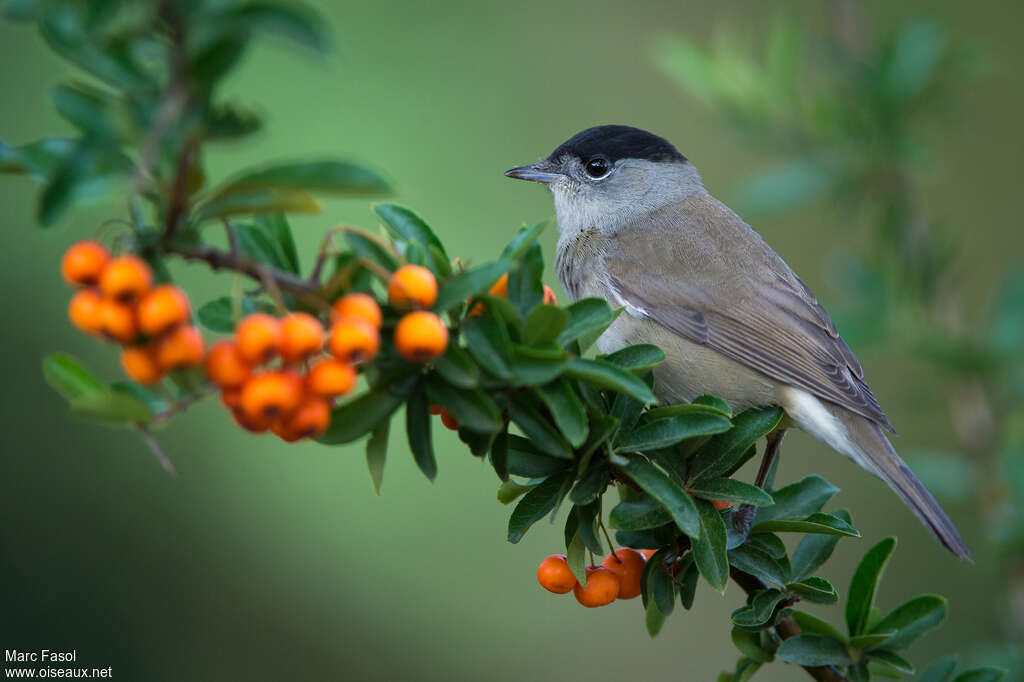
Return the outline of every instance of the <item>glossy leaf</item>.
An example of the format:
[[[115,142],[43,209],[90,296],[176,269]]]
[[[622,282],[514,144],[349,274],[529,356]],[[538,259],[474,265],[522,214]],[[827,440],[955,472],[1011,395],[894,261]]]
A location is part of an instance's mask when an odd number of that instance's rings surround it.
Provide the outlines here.
[[[454,344],[450,344],[444,355],[434,361],[433,367],[440,376],[448,383],[459,388],[472,389],[478,387],[480,374],[478,367],[469,353]]]
[[[462,389],[448,384],[435,375],[428,375],[427,386],[427,395],[431,403],[441,405],[454,415],[462,427],[482,433],[495,433],[501,430],[504,424],[500,411],[493,399],[481,390]]]
[[[734,625],[742,628],[759,629],[770,625],[778,606],[785,597],[784,593],[776,589],[769,589],[757,592],[748,604],[735,610],[731,615],[731,620]]]
[[[571,464],[562,458],[557,458],[541,453],[528,439],[509,434],[508,439],[509,443],[508,462],[509,472],[514,475],[530,478],[537,478],[546,477],[558,472],[564,471]]]
[[[775,519],[799,519],[819,511],[824,504],[840,490],[818,475],[808,475],[799,480],[772,493],[775,504],[770,507],[758,510],[755,523]]]
[[[146,404],[130,392],[105,387],[104,390],[84,392],[69,398],[69,405],[72,412],[77,415],[110,423],[127,425],[148,423],[152,417],[152,413]]]
[[[886,632],[892,630],[897,631],[885,644],[885,649],[896,650],[905,648],[929,631],[935,628],[945,620],[948,610],[947,600],[940,595],[928,594],[918,596],[900,605],[871,628],[871,632]]]
[[[570,316],[567,311],[552,305],[541,304],[534,307],[530,312],[525,321],[523,340],[526,344],[534,344],[549,341],[555,341],[564,329]]]
[[[472,297],[487,293],[490,287],[504,274],[512,268],[512,262],[502,259],[461,272],[444,281],[441,285],[434,307],[434,311],[445,311],[463,302]],[[490,316],[485,315],[474,319],[486,319]]]
[[[803,632],[820,634],[844,643],[846,638],[842,632],[827,622],[811,614],[797,610],[792,610],[791,614],[794,620],[800,627]]]
[[[841,536],[836,535],[808,534],[801,541],[791,556],[791,568],[793,580],[799,580],[810,575],[828,560],[831,555]],[[851,525],[852,519],[848,511],[843,508],[832,513]]]
[[[443,256],[443,260],[448,260],[443,244],[426,222],[410,209],[391,203],[381,203],[373,205],[373,210],[381,219],[387,228],[395,237],[403,240],[420,244],[425,248],[433,246],[440,251]]]
[[[724,593],[729,577],[729,565],[726,546],[727,536],[725,524],[717,509],[709,502],[697,499],[696,506],[699,514],[700,534],[696,537],[691,536],[695,561],[702,577],[718,592]]]
[[[783,568],[776,559],[764,551],[749,544],[745,544],[728,552],[729,564],[760,579],[765,582],[780,586],[784,585],[787,581],[788,571]]]
[[[374,430],[394,413],[403,402],[403,398],[383,388],[377,388],[334,408],[332,412],[330,424],[326,432],[317,441],[329,445],[337,445],[352,442]]]
[[[432,481],[437,475],[437,465],[431,437],[431,418],[427,396],[423,389],[414,391],[408,400],[406,407],[406,427],[409,446],[416,464],[427,478]]]
[[[508,455],[509,451],[509,434],[505,431],[498,433],[492,442],[489,453],[489,458],[494,469],[500,480],[507,481],[509,477]]]
[[[588,434],[589,428],[586,410],[569,381],[562,379],[542,385],[537,388],[538,395],[550,413],[560,431],[574,448],[580,448],[585,442]]]
[[[291,228],[284,214],[265,214],[254,217],[254,223],[277,243],[283,256],[282,269],[296,274],[300,274],[300,263]]]
[[[603,359],[624,369],[636,372],[651,369],[664,361],[665,357],[664,351],[659,347],[649,344],[635,344],[623,348],[615,352],[603,357]]]
[[[755,523],[752,532],[791,532],[812,533],[847,536],[852,537],[860,537],[860,533],[841,518],[833,515],[819,512],[802,519],[792,520],[771,520]]]
[[[66,399],[70,400],[85,395],[107,391],[107,386],[102,382],[74,357],[65,353],[54,353],[44,358],[42,366],[44,377],[48,384]]]
[[[800,581],[787,583],[785,586],[786,590],[799,596],[806,601],[814,603],[831,604],[838,601],[838,593],[834,586],[826,579],[818,577],[808,577]]]
[[[557,429],[547,420],[543,416],[532,402],[522,395],[510,396],[508,408],[510,418],[536,446],[542,452],[549,455],[566,459],[572,459],[572,447]]]
[[[565,369],[565,373],[568,377],[589,383],[598,387],[623,393],[646,404],[654,402],[654,396],[649,387],[640,379],[631,373],[605,361],[577,358],[570,361]]]
[[[862,650],[877,647],[887,641],[894,634],[894,631],[889,631],[884,633],[866,634],[854,636],[849,638],[849,646],[854,649]]]
[[[232,224],[230,228],[240,251],[243,256],[249,259],[278,269],[289,270],[290,264],[283,247],[269,232],[257,225]]]
[[[690,475],[693,482],[728,476],[741,466],[747,459],[746,454],[755,443],[778,426],[784,413],[780,408],[757,408],[744,411],[732,420],[733,428],[712,438],[694,457],[690,465]]]
[[[954,682],[999,682],[1005,678],[1007,674],[1006,670],[990,667],[980,667],[967,670],[960,674],[955,678]]]
[[[687,489],[693,495],[704,499],[726,501],[741,504],[750,504],[760,507],[774,505],[772,496],[756,486],[738,480],[726,478],[707,479],[690,484]]]
[[[390,191],[390,185],[376,172],[359,164],[333,160],[276,163],[244,171],[213,192],[214,200],[234,194],[247,194],[260,189],[275,189],[300,190],[362,196],[386,193]]]
[[[686,439],[723,433],[733,427],[730,421],[722,416],[706,414],[689,414],[652,421],[637,428],[617,442],[617,452],[636,452],[666,448],[676,444]]]
[[[591,463],[584,473],[580,476],[578,481],[570,494],[570,498],[576,505],[586,505],[598,499],[605,491],[609,482],[609,467],[606,460],[598,460]]]
[[[214,332],[229,333],[233,332],[238,321],[243,317],[256,311],[271,313],[275,313],[275,308],[271,303],[246,297],[234,301],[230,297],[224,296],[206,303],[197,310],[197,318],[202,325]]]
[[[870,612],[874,604],[875,596],[883,571],[896,544],[894,537],[884,539],[868,550],[859,564],[851,580],[845,613],[848,630],[851,635],[861,634],[866,631]]]
[[[923,672],[918,682],[951,682],[955,671],[958,665],[958,659],[951,655],[942,657],[936,661]]]
[[[838,640],[821,634],[803,633],[783,641],[776,653],[781,660],[798,665],[814,667],[832,665],[838,666],[851,664],[851,660],[846,650],[844,643]]]
[[[520,229],[516,235],[503,250],[502,257],[512,260],[519,259],[527,249],[553,221],[553,219],[548,219],[535,224],[529,227],[524,227]]]
[[[913,674],[915,670],[914,666],[908,661],[900,656],[890,651],[884,650],[878,650],[871,653],[871,661],[880,661],[900,672],[906,674]]]
[[[554,509],[567,476],[565,473],[553,475],[527,493],[517,505],[511,515],[508,528],[508,541],[514,544],[518,543],[529,528],[535,523],[543,518]]]
[[[242,190],[214,198],[200,207],[196,212],[196,222],[236,215],[252,215],[264,213],[319,213],[322,209],[321,204],[308,192],[302,189],[280,188],[255,188],[248,190]]]
[[[672,516],[667,509],[652,497],[645,495],[640,495],[621,502],[612,509],[609,516],[609,523],[614,528],[624,530],[641,530],[660,527],[673,521]]]
[[[669,513],[680,529],[691,538],[696,538],[702,534],[703,521],[692,498],[663,472],[644,458],[637,456],[631,456],[625,465],[621,467],[622,471],[642,489],[661,504]],[[724,524],[722,524],[722,548],[721,553],[724,557]],[[710,539],[711,543],[716,540],[716,535]],[[713,527],[712,531],[718,530]]]
[[[602,331],[608,327],[615,319],[616,315],[604,299],[594,298],[585,298],[575,302],[568,307],[569,318],[565,328],[558,337],[558,344],[565,346],[589,332]],[[584,352],[587,348],[581,348]]]

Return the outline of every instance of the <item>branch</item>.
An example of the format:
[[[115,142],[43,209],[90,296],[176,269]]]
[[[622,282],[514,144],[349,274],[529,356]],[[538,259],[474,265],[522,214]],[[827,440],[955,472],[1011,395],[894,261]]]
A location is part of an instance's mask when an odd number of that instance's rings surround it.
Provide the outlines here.
[[[749,595],[760,590],[766,589],[766,585],[759,579],[734,567],[730,567],[730,576],[735,583]],[[848,678],[835,668],[830,666],[813,667],[809,666],[801,666],[812,678],[821,682],[849,682]],[[775,629],[781,639],[786,640],[801,633],[800,627],[790,615],[779,620],[775,625]]]

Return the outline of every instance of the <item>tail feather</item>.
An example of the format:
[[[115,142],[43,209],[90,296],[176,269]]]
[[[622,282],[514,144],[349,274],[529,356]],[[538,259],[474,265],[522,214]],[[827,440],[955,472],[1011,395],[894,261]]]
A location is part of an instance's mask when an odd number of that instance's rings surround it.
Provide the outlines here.
[[[885,482],[903,501],[945,548],[961,559],[972,560],[971,553],[951,520],[931,494],[897,454],[878,424],[836,405],[818,400],[801,391],[791,406],[784,405],[796,425],[809,432]]]

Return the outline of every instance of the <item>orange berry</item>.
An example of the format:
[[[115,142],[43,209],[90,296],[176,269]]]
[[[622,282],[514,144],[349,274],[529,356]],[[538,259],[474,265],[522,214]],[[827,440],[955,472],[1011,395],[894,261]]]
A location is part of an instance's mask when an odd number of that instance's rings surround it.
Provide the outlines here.
[[[110,259],[109,251],[101,243],[91,240],[82,240],[69,247],[62,258],[61,268],[62,274],[66,281],[72,284],[83,285],[94,285],[98,283],[102,272]]]
[[[142,332],[150,336],[156,336],[179,324],[187,321],[190,316],[190,306],[188,298],[184,292],[176,286],[169,284],[163,284],[154,288],[144,295],[139,302],[137,311],[139,326]]]
[[[508,295],[508,273],[504,273],[494,285],[489,290],[489,294],[496,297],[506,298]]]
[[[428,309],[436,301],[438,290],[437,282],[432,272],[423,266],[409,264],[400,267],[393,273],[388,282],[387,290],[389,301],[395,306],[401,308],[419,307]]]
[[[72,296],[68,309],[68,316],[73,325],[84,332],[97,334],[103,330],[103,320],[102,316],[103,298],[96,289],[80,289]]]
[[[271,427],[274,422],[272,418],[260,415],[254,417],[247,415],[243,409],[240,408],[232,410],[232,415],[236,422],[243,428],[251,432],[258,433],[265,432]]]
[[[276,420],[271,423],[270,427],[270,431],[283,441],[289,443],[295,442],[301,439],[301,435],[288,429],[288,428],[285,422],[281,420]]]
[[[306,378],[306,385],[311,392],[325,398],[332,398],[344,395],[351,391],[355,386],[357,381],[357,375],[354,368],[348,363],[332,358],[326,358],[311,366]]]
[[[137,256],[131,255],[123,255],[109,261],[101,274],[99,282],[101,290],[108,297],[124,301],[138,299],[148,291],[152,283],[152,273],[147,263]]]
[[[442,408],[440,415],[441,419],[443,425],[450,430],[455,431],[459,430],[459,423],[456,417],[448,411]]]
[[[257,312],[247,316],[238,323],[235,332],[236,343],[241,357],[247,362],[254,365],[266,363],[280,350],[283,338],[283,333],[280,321],[269,314]]]
[[[557,305],[557,298],[554,292],[548,285],[543,285],[543,304],[548,305]]]
[[[230,410],[238,410],[241,405],[241,387],[226,387],[221,390],[220,396],[222,404]]]
[[[352,317],[363,319],[379,329],[382,323],[382,315],[380,307],[374,298],[364,293],[350,293],[340,298],[333,303],[332,310],[336,319]]]
[[[125,343],[129,343],[135,340],[139,333],[135,309],[133,305],[110,298],[104,298],[100,303],[99,311],[101,323],[101,330],[103,334],[112,339]]]
[[[648,560],[659,550],[655,549],[643,549],[638,551],[644,556],[645,560]]]
[[[573,589],[577,601],[585,607],[592,608],[606,605],[612,602],[619,596],[620,585],[618,576],[608,569],[601,566],[587,566],[586,571],[586,586],[577,583]]]
[[[429,413],[436,416],[443,414],[445,410],[442,406],[435,404],[429,404]]]
[[[296,409],[291,413],[282,418],[278,423],[285,433],[296,440],[302,438],[314,438],[324,433],[330,423],[331,409],[329,402],[322,397],[310,394],[306,394]]]
[[[143,384],[154,384],[163,377],[163,370],[158,363],[152,348],[145,346],[128,346],[122,350],[120,362],[125,373],[131,378]]]
[[[272,371],[250,376],[244,383],[241,390],[241,408],[248,419],[255,421],[266,419],[272,421],[290,413],[298,406],[302,398],[302,379],[297,373],[289,371]]]
[[[555,594],[564,594],[573,590],[578,581],[568,566],[565,555],[553,554],[543,560],[537,570],[537,578],[542,587]]]
[[[411,362],[426,363],[438,357],[444,353],[447,347],[449,335],[448,330],[438,316],[433,313],[425,311],[415,311],[402,317],[395,328],[394,337],[396,347],[400,355]]]
[[[211,347],[205,359],[205,368],[207,377],[215,384],[225,389],[239,387],[249,376],[251,369],[250,365],[242,357],[234,340],[220,340]]]
[[[157,340],[155,345],[156,359],[160,366],[166,371],[202,364],[204,353],[204,340],[200,331],[192,325],[181,325]]]
[[[375,357],[379,349],[380,343],[379,332],[377,328],[362,318],[344,318],[334,323],[331,329],[328,345],[330,352],[338,359],[351,364],[357,364],[370,361]]]
[[[606,556],[601,565],[611,571],[619,578],[620,587],[618,597],[620,599],[633,599],[641,594],[641,578],[647,559],[638,551],[628,548],[621,548]]]
[[[301,312],[293,312],[281,319],[282,338],[280,353],[286,363],[298,362],[322,350],[324,332],[323,327],[317,318],[307,313]]]
[[[711,500],[712,504],[714,505],[716,509],[720,510],[725,509],[731,506],[731,503],[727,501],[717,500]]]

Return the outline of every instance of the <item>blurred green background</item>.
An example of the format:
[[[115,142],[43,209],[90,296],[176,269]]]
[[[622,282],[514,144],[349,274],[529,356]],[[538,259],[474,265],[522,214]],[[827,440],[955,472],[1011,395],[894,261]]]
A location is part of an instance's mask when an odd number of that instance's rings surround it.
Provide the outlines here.
[[[440,476],[426,483],[399,441],[392,443],[381,497],[374,496],[360,445],[331,449],[247,435],[213,401],[191,410],[159,436],[182,474],[168,478],[133,432],[108,430],[69,418],[63,401],[42,381],[38,365],[45,354],[64,348],[115,377],[115,352],[74,332],[64,319],[68,293],[57,273],[60,254],[72,239],[90,236],[117,205],[77,210],[48,232],[34,227],[36,187],[26,178],[1,181],[3,286],[7,310],[2,327],[4,455],[0,459],[0,642],[5,649],[77,648],[80,666],[112,667],[115,680],[384,680],[654,678],[709,680],[736,660],[728,635],[728,614],[744,600],[734,585],[723,599],[702,587],[692,612],[674,614],[657,640],[647,638],[637,601],[592,611],[540,589],[533,574],[540,559],[562,547],[561,526],[538,525],[517,547],[504,541],[508,510],[495,502],[495,477],[446,432],[438,435]],[[726,199],[734,182],[768,160],[742,148],[729,130],[655,68],[651,46],[666,31],[700,41],[726,23],[752,35],[780,8],[813,27],[829,21],[822,3],[662,2],[320,2],[339,47],[326,61],[260,44],[228,83],[228,98],[258,107],[268,120],[259,141],[220,147],[207,161],[214,177],[266,159],[321,153],[367,161],[395,180],[397,201],[417,209],[462,259],[490,258],[520,224],[552,214],[545,190],[502,178],[503,169],[544,156],[567,136],[596,123],[629,123],[669,137],[700,169],[710,190]],[[947,153],[925,189],[930,213],[966,230],[961,281],[969,309],[987,304],[997,279],[1024,251],[1018,216],[1021,90],[1020,6],[999,2],[866,2],[872,29],[880,32],[922,13],[942,23],[953,37],[982,47],[993,69],[971,84],[961,117],[942,131]],[[865,540],[843,542],[825,574],[842,589],[866,546],[889,532],[902,539],[879,598],[883,610],[920,591],[944,593],[952,599],[948,624],[910,651],[918,663],[1000,636],[995,551],[986,539],[977,508],[945,502],[975,553],[976,565],[958,563],[942,550],[884,485],[802,434],[786,440],[779,482],[817,471],[844,489],[837,502],[850,508]],[[15,144],[69,129],[50,108],[50,89],[70,73],[24,25],[0,24],[0,137]],[[899,432],[898,450],[940,449],[953,439],[946,409],[930,368],[876,352],[862,356],[868,378]],[[865,235],[826,228],[829,212],[812,208],[754,224],[829,307],[844,295],[827,284],[829,256],[838,248],[856,248]],[[295,221],[300,253],[312,255],[324,229],[338,222],[373,225],[365,200],[331,200],[324,215]],[[199,303],[221,293],[226,283],[198,267],[174,272]],[[799,679],[802,672],[780,663],[759,673],[758,680]],[[553,255],[555,231],[542,238]]]

